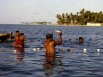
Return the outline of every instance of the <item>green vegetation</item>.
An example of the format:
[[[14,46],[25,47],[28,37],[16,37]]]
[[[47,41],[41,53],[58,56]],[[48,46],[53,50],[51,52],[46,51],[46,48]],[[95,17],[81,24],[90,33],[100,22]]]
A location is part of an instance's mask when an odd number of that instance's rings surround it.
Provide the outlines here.
[[[66,13],[60,14],[62,15],[58,14],[56,15],[58,16],[56,16],[58,20],[57,19],[57,24],[62,25],[67,25],[71,24],[75,25],[79,24],[77,25],[86,25],[88,23],[103,23],[103,12],[102,11],[98,12],[96,12],[86,11],[85,9],[81,9],[83,10],[79,10],[81,11],[76,13],[77,14],[69,13],[71,14]]]
[[[51,22],[20,22],[23,24],[33,24],[44,25],[48,25],[49,24],[50,26]]]

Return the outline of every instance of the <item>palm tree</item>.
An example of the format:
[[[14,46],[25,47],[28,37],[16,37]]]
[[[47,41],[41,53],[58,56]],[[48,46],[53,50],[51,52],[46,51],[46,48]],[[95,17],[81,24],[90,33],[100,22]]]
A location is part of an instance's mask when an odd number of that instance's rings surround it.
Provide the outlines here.
[[[56,16],[58,20],[57,19],[57,24],[61,25],[61,21],[62,19],[60,15],[58,13],[57,16]]]
[[[85,13],[85,9],[83,8],[84,9],[80,10],[80,15],[83,15]]]
[[[65,24],[68,24],[66,25],[70,24],[71,20],[70,15],[69,16],[67,12],[66,14],[65,20]]]
[[[71,23],[76,24],[74,23],[78,24],[82,24],[81,25],[85,24],[89,22],[92,23],[90,22],[95,23],[103,23],[103,12],[102,11],[98,12],[95,12],[87,11],[84,9],[81,10],[75,14],[71,13],[70,14],[66,13],[67,14],[62,13],[61,15],[57,14],[57,16],[56,16],[58,20],[57,21],[58,24],[60,25],[67,24],[67,25]]]

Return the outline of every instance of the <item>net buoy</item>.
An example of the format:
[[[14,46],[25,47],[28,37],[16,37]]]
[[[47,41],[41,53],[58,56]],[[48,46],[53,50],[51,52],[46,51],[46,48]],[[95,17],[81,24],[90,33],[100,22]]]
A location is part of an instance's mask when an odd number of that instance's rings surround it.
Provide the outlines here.
[[[87,49],[85,48],[83,50],[85,54],[87,51]]]

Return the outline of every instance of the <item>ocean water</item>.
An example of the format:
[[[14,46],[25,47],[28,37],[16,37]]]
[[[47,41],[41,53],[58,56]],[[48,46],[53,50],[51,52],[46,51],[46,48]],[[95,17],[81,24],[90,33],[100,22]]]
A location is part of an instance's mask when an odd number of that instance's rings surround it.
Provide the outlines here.
[[[16,30],[20,30],[18,31],[25,33],[26,36],[25,45],[24,49],[18,49],[14,49],[13,44],[14,40],[11,41],[13,42],[4,43],[0,43],[0,77],[103,77],[103,27],[86,27],[80,26],[82,27],[70,26],[55,26],[37,25],[0,25],[0,33],[14,32],[12,33],[14,34]],[[53,33],[55,41],[58,37],[58,36],[55,30],[59,30],[62,31],[63,35],[63,41],[62,45],[57,46],[56,49],[56,55],[55,59],[51,58],[46,58],[45,55],[44,43],[45,39],[45,35],[48,33]],[[78,44],[78,38],[81,36],[85,39],[83,44],[81,45]],[[23,52],[25,53],[19,53],[21,52],[16,53],[17,50],[25,51]]]

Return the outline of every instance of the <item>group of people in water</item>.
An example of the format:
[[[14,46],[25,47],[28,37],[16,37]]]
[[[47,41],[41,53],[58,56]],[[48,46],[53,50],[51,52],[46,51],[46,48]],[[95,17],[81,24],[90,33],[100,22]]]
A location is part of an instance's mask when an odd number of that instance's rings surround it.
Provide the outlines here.
[[[45,43],[44,45],[46,52],[45,50],[46,56],[53,57],[55,56],[55,47],[58,45],[62,44],[62,32],[58,32],[59,37],[58,40],[54,40],[53,38],[53,34],[51,33],[47,34],[46,37]],[[24,52],[24,48],[25,34],[23,33],[18,32],[20,31],[16,31],[14,37],[15,41],[14,42],[14,47],[16,50],[17,55],[18,53],[22,54],[21,53],[25,54],[22,52]],[[22,57],[20,57],[18,58],[17,56],[17,59],[22,60]]]
[[[55,57],[55,48],[57,45],[61,45],[62,43],[62,32],[60,31],[61,32],[57,32],[58,36],[58,39],[56,40],[53,39],[53,34],[51,33],[47,34],[46,37],[44,45],[44,47],[46,51],[45,50],[46,57]],[[19,53],[17,52],[21,53],[21,51],[24,55],[24,48],[25,34],[23,33],[18,32],[20,31],[16,31],[14,36],[15,42],[14,41],[14,46],[16,50],[16,53]],[[84,40],[83,37],[79,37],[79,44],[82,44]],[[19,59],[22,60],[22,58]]]

